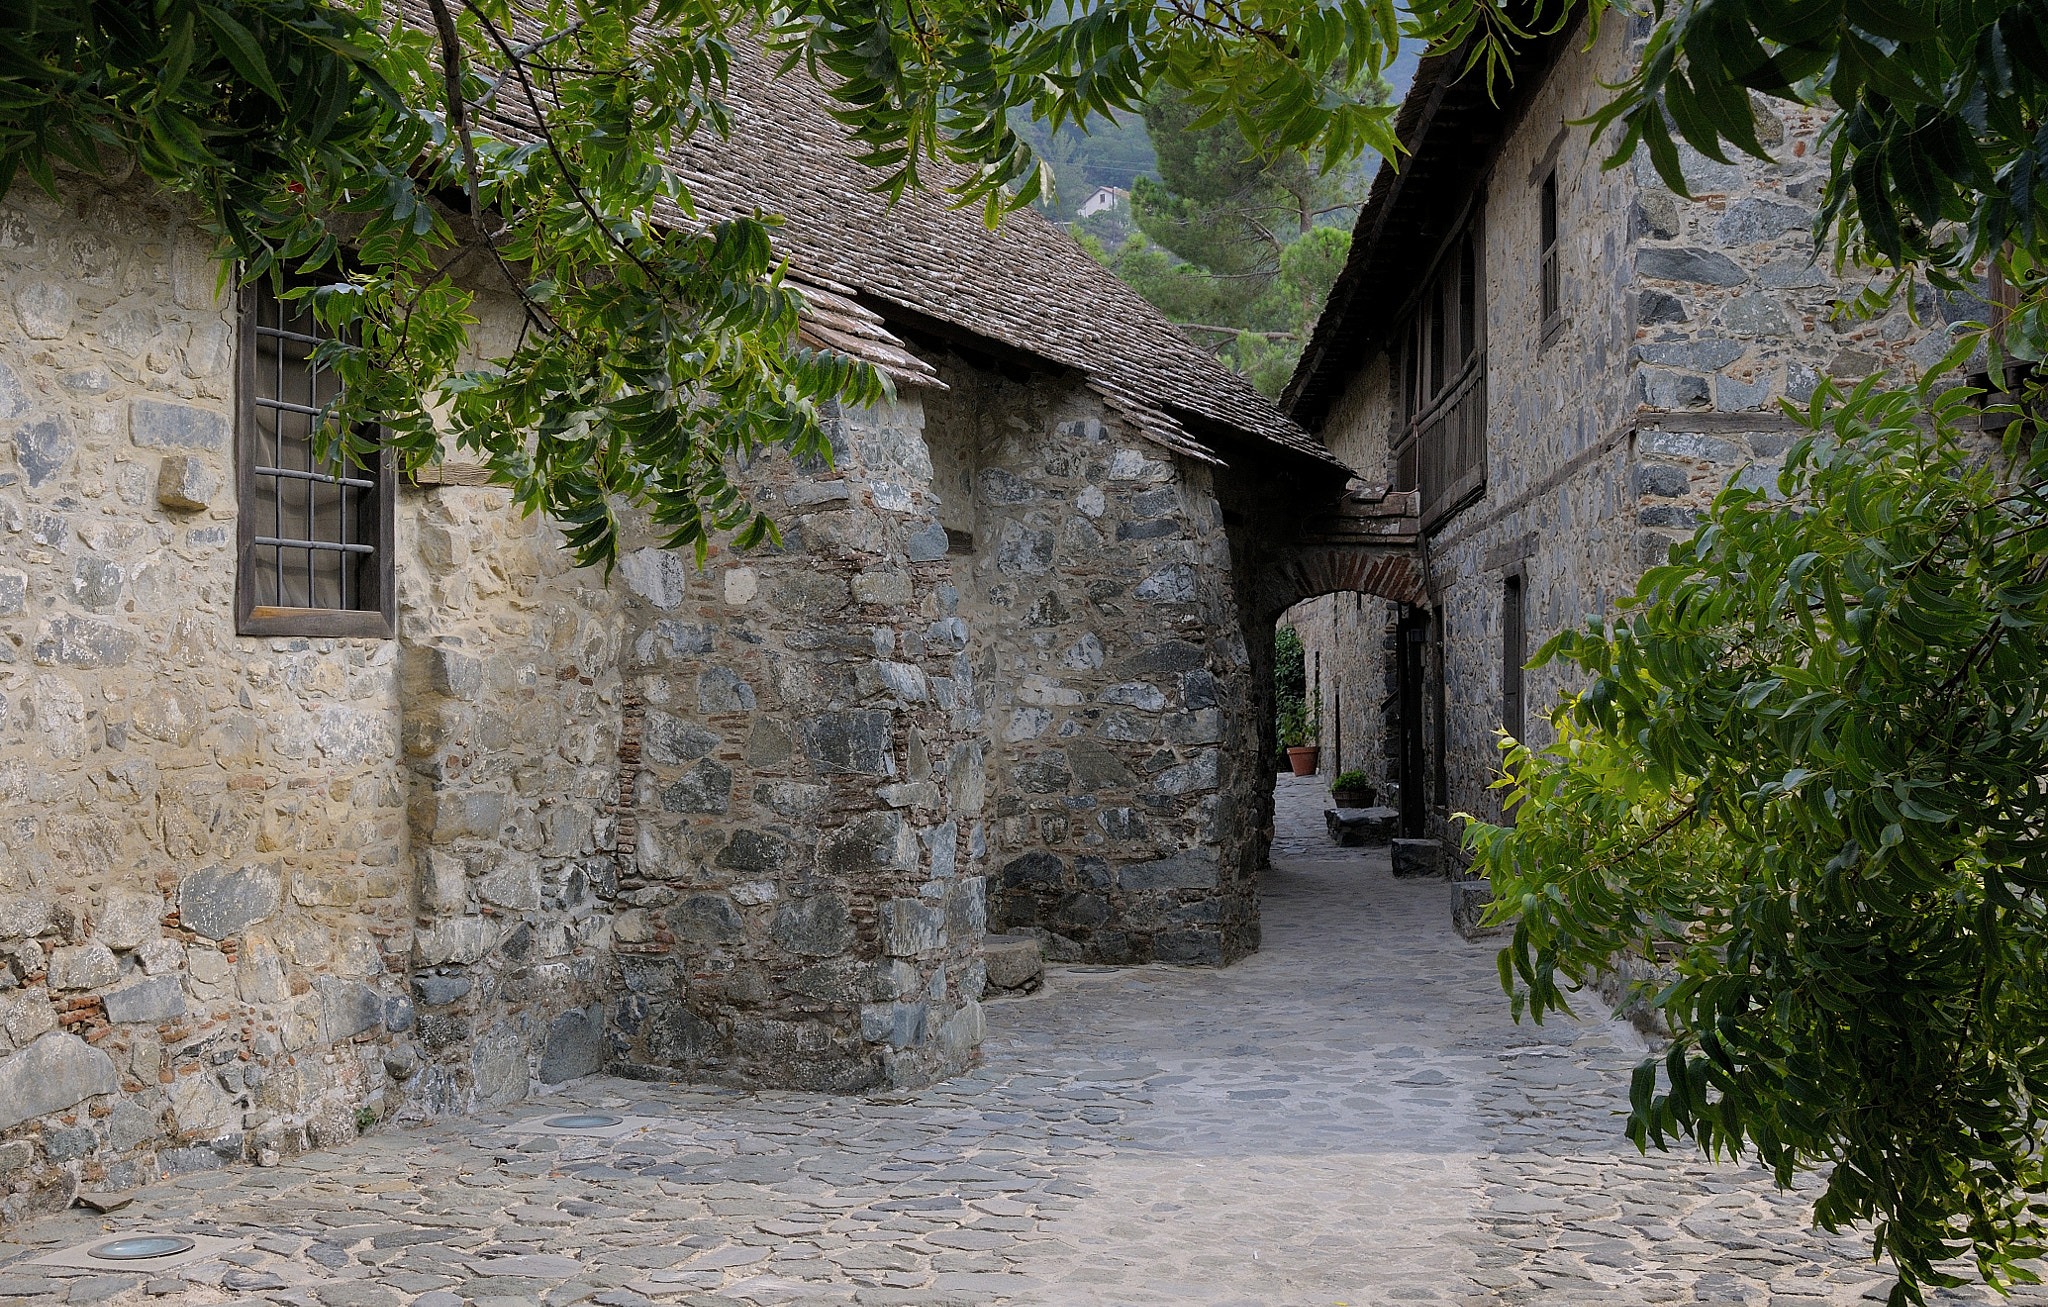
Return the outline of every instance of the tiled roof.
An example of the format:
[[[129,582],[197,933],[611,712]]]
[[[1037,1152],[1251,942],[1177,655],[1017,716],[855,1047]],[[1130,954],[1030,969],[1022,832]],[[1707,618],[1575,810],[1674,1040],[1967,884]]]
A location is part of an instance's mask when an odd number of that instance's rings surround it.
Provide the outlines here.
[[[907,194],[893,207],[869,189],[881,175],[852,161],[843,128],[829,115],[827,98],[799,71],[777,79],[768,59],[754,54],[734,61],[730,138],[704,133],[687,145],[679,162],[702,212],[711,215],[766,210],[786,217],[776,242],[798,272],[851,286],[887,319],[894,304],[1078,372],[1151,439],[1195,456],[1219,461],[1184,425],[1212,423],[1334,464],[1328,452],[1242,379],[1182,335],[1162,314],[1034,210],[1013,213],[992,233],[981,220],[979,207],[953,208],[938,189]],[[958,175],[943,167],[927,167],[927,184],[936,187]]]
[[[946,389],[933,366],[910,351],[899,338],[888,331],[881,316],[858,303],[852,288],[790,273],[784,283],[801,294],[805,307],[799,326],[799,343],[813,350],[830,351],[858,358],[888,374],[898,385]]]

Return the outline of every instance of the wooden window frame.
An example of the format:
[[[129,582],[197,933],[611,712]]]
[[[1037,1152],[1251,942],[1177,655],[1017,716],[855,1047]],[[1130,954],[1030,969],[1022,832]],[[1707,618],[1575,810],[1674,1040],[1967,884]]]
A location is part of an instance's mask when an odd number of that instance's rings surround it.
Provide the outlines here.
[[[1553,166],[1542,178],[1539,194],[1539,255],[1538,280],[1541,345],[1546,348],[1561,335],[1565,320],[1562,297],[1561,268],[1561,197],[1557,170]]]
[[[1400,415],[1392,435],[1390,454],[1395,488],[1421,490],[1423,529],[1427,530],[1484,492],[1486,481],[1487,372],[1484,223],[1476,210],[1438,252],[1414,301],[1412,315],[1398,333],[1393,365],[1401,388]],[[1435,357],[1440,343],[1448,361]]]
[[[389,639],[396,636],[394,528],[396,503],[396,466],[391,448],[381,449],[374,477],[378,487],[369,495],[377,507],[371,542],[378,606],[358,609],[284,607],[257,603],[256,556],[259,534],[257,520],[259,464],[256,378],[258,307],[264,287],[245,287],[240,297],[234,444],[237,522],[236,602],[236,634],[250,636]]]

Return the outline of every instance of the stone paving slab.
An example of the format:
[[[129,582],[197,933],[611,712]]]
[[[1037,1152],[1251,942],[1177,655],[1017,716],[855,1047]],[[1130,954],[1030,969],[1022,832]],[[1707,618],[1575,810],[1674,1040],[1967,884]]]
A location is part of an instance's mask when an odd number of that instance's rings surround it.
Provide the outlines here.
[[[1856,1241],[1809,1230],[1810,1191],[1780,1195],[1755,1168],[1717,1167],[1686,1155],[1640,1157],[1620,1132],[1629,1070],[1644,1049],[1633,1028],[1606,1020],[1515,1026],[1496,985],[1492,949],[1452,933],[1448,884],[1392,878],[1385,849],[1337,849],[1320,828],[1322,795],[1314,777],[1281,782],[1281,850],[1265,887],[1265,949],[1228,971],[1049,966],[1042,995],[992,1003],[983,1061],[973,1072],[927,1091],[861,1099],[719,1090],[594,1078],[500,1113],[382,1134],[275,1167],[197,1173],[141,1189],[133,1206],[106,1217],[79,1210],[16,1230],[0,1248],[0,1302],[283,1304],[293,1307],[448,1307],[834,1304],[983,1307],[988,1304],[1617,1304],[1715,1302],[1802,1307],[1880,1300],[1887,1282]],[[47,1250],[120,1231],[163,1228],[242,1241],[240,1250],[173,1272],[72,1273],[27,1262]],[[658,1119],[624,1138],[513,1134],[507,1125],[583,1107]],[[1942,1300],[1989,1300],[1965,1289]]]

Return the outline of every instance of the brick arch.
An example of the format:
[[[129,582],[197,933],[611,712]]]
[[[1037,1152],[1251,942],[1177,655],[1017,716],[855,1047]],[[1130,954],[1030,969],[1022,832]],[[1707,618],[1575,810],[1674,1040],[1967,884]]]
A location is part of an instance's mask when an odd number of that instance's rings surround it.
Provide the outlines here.
[[[1274,621],[1294,604],[1329,593],[1358,592],[1416,606],[1427,602],[1421,560],[1413,548],[1335,545],[1306,548],[1294,553],[1272,570],[1261,592],[1260,618]]]

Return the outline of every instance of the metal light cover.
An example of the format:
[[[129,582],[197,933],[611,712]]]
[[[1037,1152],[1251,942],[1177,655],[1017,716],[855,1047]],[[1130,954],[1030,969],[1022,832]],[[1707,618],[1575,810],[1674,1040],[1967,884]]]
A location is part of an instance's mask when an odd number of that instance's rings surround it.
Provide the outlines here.
[[[136,1261],[172,1256],[192,1250],[196,1245],[193,1239],[172,1235],[136,1235],[119,1238],[99,1244],[89,1249],[87,1255],[95,1259],[113,1261]]]

